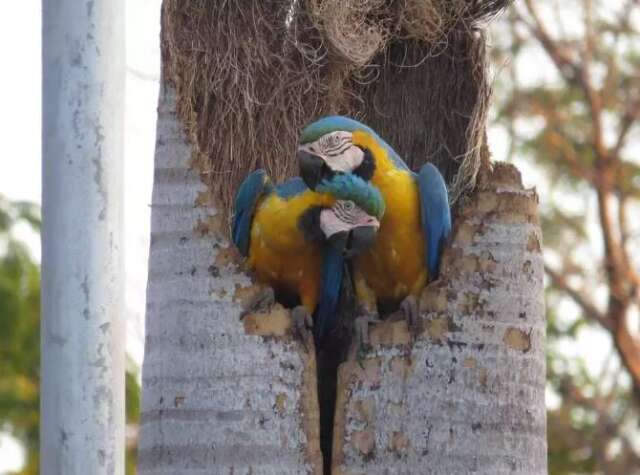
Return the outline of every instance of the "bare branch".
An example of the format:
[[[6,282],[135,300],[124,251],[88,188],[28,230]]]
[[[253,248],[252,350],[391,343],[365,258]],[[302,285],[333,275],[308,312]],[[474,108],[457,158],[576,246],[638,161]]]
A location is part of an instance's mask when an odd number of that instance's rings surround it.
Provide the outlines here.
[[[585,9],[584,20],[585,27],[584,50],[582,68],[588,71],[593,57],[595,38],[595,34],[593,28],[593,9],[592,0],[584,0]]]
[[[570,139],[563,134],[561,128],[557,127],[553,132],[551,132],[556,139],[556,146],[560,152],[560,156],[567,164],[571,173],[577,178],[581,178],[595,186],[596,180],[592,169],[583,165],[580,161],[577,153]]]
[[[629,331],[626,318],[628,306],[622,303],[611,293],[607,314],[603,314],[583,293],[569,285],[564,276],[545,264],[545,271],[555,286],[567,294],[583,311],[586,317],[598,323],[604,328],[610,332],[617,350],[620,355],[622,362],[632,379],[636,397],[640,402],[640,344]]]
[[[640,98],[637,98],[629,104],[621,118],[617,141],[611,152],[611,157],[617,160],[620,160],[620,153],[626,142],[627,137],[634,123],[640,119]]]
[[[626,256],[627,253],[626,250],[626,246],[628,239],[629,235],[628,224],[626,214],[627,197],[623,194],[620,194],[619,198],[618,211],[618,221],[620,225],[621,237],[621,245]]]
[[[612,335],[614,339],[615,346],[619,353],[622,361],[633,381],[634,393],[638,401],[640,401],[640,342],[630,333],[627,322],[627,307],[621,306],[611,314],[610,319],[615,326],[615,330]]]
[[[533,20],[534,24],[530,23],[521,17],[519,19],[528,27],[531,32],[539,41],[564,78],[571,83],[575,83],[577,75],[577,65],[565,49],[561,48],[559,44],[549,34],[531,0],[523,0]]]
[[[590,301],[588,297],[578,290],[572,287],[561,273],[554,270],[545,263],[545,271],[550,278],[553,284],[572,298],[572,299],[583,311],[586,317],[598,323],[604,328],[610,331],[613,331],[613,327],[611,323],[601,311]]]
[[[573,59],[566,50],[561,48],[559,43],[550,34],[541,19],[531,0],[523,0],[535,24],[525,22],[533,34],[539,41],[561,74],[568,83],[578,86],[582,89],[590,109],[594,131],[593,136],[593,144],[599,162],[604,162],[608,160],[608,151],[604,143],[601,117],[602,107],[602,99],[599,93],[592,84],[589,74],[589,64],[592,46],[592,40],[587,40],[586,53],[583,58],[584,63],[580,64]]]

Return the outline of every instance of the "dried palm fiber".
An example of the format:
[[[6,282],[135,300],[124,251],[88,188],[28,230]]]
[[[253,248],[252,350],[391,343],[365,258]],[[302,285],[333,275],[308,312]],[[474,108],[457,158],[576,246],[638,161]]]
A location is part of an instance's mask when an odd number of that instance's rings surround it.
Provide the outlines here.
[[[447,36],[450,31],[463,24],[470,28],[478,28],[500,12],[509,4],[512,0],[405,0],[399,2],[399,13],[400,27],[407,37],[421,40],[433,44],[437,43]]]
[[[372,45],[368,37],[360,38],[360,49],[370,55],[369,64],[352,72],[349,85],[345,85],[357,100],[351,104],[351,112],[380,133],[416,171],[426,160],[435,163],[443,173],[449,185],[452,204],[473,187],[480,165],[479,151],[483,141],[490,89],[487,74],[483,36],[479,28],[509,4],[508,0],[483,1],[457,0],[410,0],[387,2],[386,12],[378,0],[345,2],[360,7],[359,24],[372,28],[372,18],[377,18],[383,46],[375,56],[371,56]],[[325,37],[332,33],[338,20],[330,16],[341,16],[342,10],[327,8],[321,10],[316,4],[332,4],[332,0],[313,0],[316,9],[330,18],[323,20],[335,26],[322,31]],[[328,41],[332,50],[343,52],[348,48],[334,46],[345,38],[338,35]],[[360,82],[357,76],[368,72],[370,79]],[[348,37],[353,50],[359,40]],[[344,30],[348,30],[349,22],[342,16]],[[361,12],[366,5],[370,9],[368,14]],[[348,55],[342,54],[344,60],[349,60]]]
[[[407,39],[411,37],[432,45],[445,40],[448,33],[457,26],[464,24],[470,27],[477,27],[500,11],[508,4],[509,0],[349,0],[307,0],[307,4],[316,20],[315,26],[321,31],[330,49],[347,62],[355,66],[364,67],[379,52],[383,50],[387,42],[394,37]]]
[[[164,76],[178,91],[178,112],[196,149],[195,163],[214,196],[226,212],[239,182],[253,169],[263,166],[276,181],[296,173],[294,154],[299,132],[305,124],[327,113],[341,113],[359,117],[381,133],[415,169],[427,160],[437,163],[449,182],[453,202],[473,185],[479,165],[478,150],[482,141],[489,89],[486,77],[483,40],[478,28],[510,2],[507,0],[206,0],[165,0],[163,4],[162,36]]]
[[[351,65],[355,69],[366,66],[375,55],[383,49],[391,33],[389,26],[389,15],[385,7],[388,2],[384,0],[309,0],[308,4],[315,20],[315,25],[322,33],[331,51],[347,65]]]
[[[308,15],[301,11],[291,17],[291,0],[235,1],[194,0],[165,0],[163,4],[162,25],[163,76],[176,87],[178,95],[177,111],[196,150],[194,160],[213,196],[227,212],[237,186],[247,173],[263,166],[276,181],[296,172],[295,152],[297,138],[302,127],[316,117],[329,112],[329,102],[335,104],[336,94],[330,91],[331,75],[326,73],[327,57],[320,38]]]
[[[434,163],[440,169],[449,185],[451,202],[455,203],[459,197],[473,188],[480,163],[479,151],[483,138],[490,91],[485,64],[484,40],[479,34],[463,30],[448,33],[447,42],[438,46],[438,52],[430,50],[432,46],[416,40],[397,41],[390,44],[385,52],[373,60],[379,64],[378,80],[355,88],[361,100],[354,108],[361,119],[381,134],[407,162],[412,169],[416,170],[427,161]]]

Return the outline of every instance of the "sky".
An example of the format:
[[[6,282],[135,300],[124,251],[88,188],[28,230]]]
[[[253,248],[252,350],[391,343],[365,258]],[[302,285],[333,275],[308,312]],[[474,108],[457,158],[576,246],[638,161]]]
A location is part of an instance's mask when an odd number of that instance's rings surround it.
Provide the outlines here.
[[[124,174],[125,209],[124,228],[126,308],[127,316],[127,352],[138,365],[142,362],[143,352],[147,261],[149,242],[149,223],[152,181],[156,107],[158,90],[160,57],[159,46],[159,18],[160,0],[131,0],[126,2],[126,61],[127,65],[125,99],[126,104]],[[0,159],[0,193],[14,200],[26,200],[41,203],[41,0],[21,0],[11,3],[8,14],[0,15],[0,55],[5,66],[0,89],[0,144],[2,148]],[[578,341],[567,342],[564,348],[567,355],[586,357],[588,366],[598,371],[611,345],[608,336],[602,331],[586,328]],[[0,473],[19,467],[21,462],[20,447],[11,439],[0,433]],[[545,178],[536,167],[521,159],[515,159],[527,186],[537,186],[544,206]],[[493,128],[489,132],[489,140],[494,156],[498,160],[506,156],[508,141],[504,130]],[[532,72],[530,67],[523,76],[529,80],[553,81],[552,68],[541,55],[535,62],[539,66]],[[39,238],[25,228],[21,231],[38,260],[40,255]],[[577,315],[577,309],[568,302],[564,310],[568,316]],[[601,351],[589,351],[597,347]]]

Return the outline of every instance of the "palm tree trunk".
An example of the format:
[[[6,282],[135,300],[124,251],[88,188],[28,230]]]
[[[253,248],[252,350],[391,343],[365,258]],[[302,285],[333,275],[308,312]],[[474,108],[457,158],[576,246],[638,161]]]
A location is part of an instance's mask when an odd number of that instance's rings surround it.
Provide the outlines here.
[[[543,267],[535,190],[523,190],[518,171],[512,166],[498,164],[458,213],[452,244],[443,257],[442,278],[425,289],[420,304],[424,322],[414,342],[404,321],[386,322],[371,329],[372,349],[364,356],[361,366],[355,362],[345,363],[340,370],[334,439],[333,474],[499,473],[546,474],[545,360],[544,356],[545,324],[543,296]]]
[[[139,466],[141,474],[235,473],[322,473],[315,357],[290,339],[288,312],[277,305],[271,313],[238,319],[244,300],[258,289],[238,267],[239,260],[227,241],[225,214],[230,194],[246,171],[262,165],[277,179],[290,172],[299,127],[339,103],[340,93],[333,88],[332,73],[351,70],[317,37],[328,34],[305,2],[249,2],[247,10],[240,4],[165,0],[163,14],[163,81],[160,98],[153,205]],[[343,363],[338,379],[332,460],[325,460],[324,473],[467,473],[546,473],[544,322],[540,236],[535,192],[523,189],[517,170],[505,165],[490,169],[487,149],[482,147],[488,95],[482,36],[465,27],[464,34],[474,36],[432,64],[445,64],[425,81],[419,73],[405,77],[408,87],[397,88],[398,106],[378,113],[375,99],[386,100],[392,82],[357,91],[364,101],[345,110],[382,122],[392,112],[391,127],[404,128],[414,115],[422,118],[415,132],[390,134],[404,149],[423,151],[414,166],[444,150],[438,160],[465,157],[448,171],[449,178],[464,175],[465,181],[455,188],[459,206],[451,245],[445,253],[440,280],[427,287],[421,299],[422,327],[414,341],[402,321],[389,321],[372,328],[372,349],[358,362]],[[335,81],[348,100],[351,82]],[[381,78],[398,78],[401,72],[387,69]],[[508,1],[487,1],[469,5],[504,5]],[[421,133],[432,138],[423,143],[414,137]],[[323,389],[332,383],[319,379]]]
[[[269,315],[257,317],[249,315],[243,322],[239,320],[242,298],[257,290],[246,275],[236,268],[233,252],[225,238],[224,223],[195,171],[190,169],[191,148],[176,117],[174,91],[165,81],[161,88],[158,115],[148,292],[145,355],[143,370],[143,394],[138,468],[141,474],[264,473],[282,474],[321,473],[316,385],[315,358],[287,336],[276,338],[269,335],[284,335],[289,325],[289,313],[278,307]]]

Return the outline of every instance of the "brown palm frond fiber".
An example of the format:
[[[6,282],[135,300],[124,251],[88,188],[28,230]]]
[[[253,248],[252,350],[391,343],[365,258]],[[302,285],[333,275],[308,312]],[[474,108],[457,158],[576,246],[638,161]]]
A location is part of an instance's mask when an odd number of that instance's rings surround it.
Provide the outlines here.
[[[482,36],[479,29],[511,1],[499,0],[164,0],[162,16],[163,77],[175,87],[178,95],[177,112],[195,149],[194,164],[224,212],[228,212],[237,186],[250,171],[262,166],[275,181],[297,174],[295,151],[300,130],[308,123],[331,112],[357,117],[376,129],[415,168],[429,159],[440,167],[450,185],[453,202],[473,185],[479,164],[478,150],[482,142],[489,93]]]
[[[490,90],[485,63],[484,40],[480,34],[463,30],[449,34],[447,43],[439,46],[436,54],[431,50],[432,46],[413,40],[398,41],[390,44],[386,51],[374,60],[379,63],[379,79],[356,90],[361,100],[356,107],[359,117],[386,139],[414,171],[427,161],[434,163],[443,174],[450,190],[450,200],[454,202],[473,187],[480,162],[479,150],[483,137]]]

